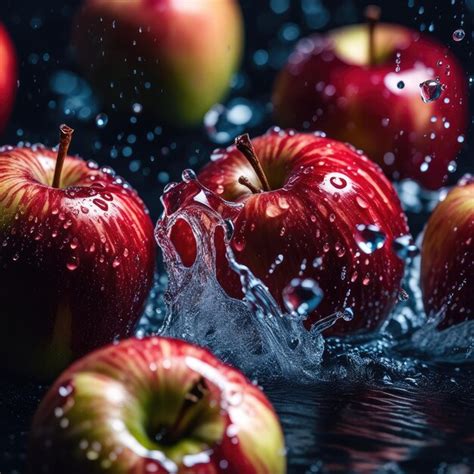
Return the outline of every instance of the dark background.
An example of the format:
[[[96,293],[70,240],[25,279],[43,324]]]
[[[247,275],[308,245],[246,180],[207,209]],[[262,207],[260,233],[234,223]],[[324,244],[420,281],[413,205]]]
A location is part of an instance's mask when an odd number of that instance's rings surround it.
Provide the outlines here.
[[[420,473],[425,472],[459,474],[474,472],[474,391],[467,370],[452,367],[438,371],[439,380],[420,389],[414,381],[390,386],[374,383],[374,374],[369,369],[359,383],[326,384],[294,390],[287,386],[265,387],[281,417],[287,438],[291,473],[351,472]],[[81,77],[69,45],[74,13],[81,0],[0,0],[0,21],[4,23],[12,36],[20,59],[19,89],[13,117],[0,143],[39,142],[52,146],[57,143],[59,124],[66,122],[76,129],[71,151],[104,165],[110,165],[139,191],[151,210],[154,220],[159,216],[161,190],[168,181],[179,179],[182,169],[189,167],[198,170],[208,159],[210,150],[217,145],[203,127],[185,131],[168,128],[141,113],[122,113],[107,109],[92,93]],[[246,50],[243,65],[224,104],[233,100],[252,108],[254,119],[247,129],[253,136],[272,126],[269,99],[274,78],[297,40],[310,33],[361,21],[364,7],[368,2],[356,0],[242,0],[246,29]],[[400,23],[422,31],[430,31],[451,48],[462,62],[466,71],[466,80],[474,76],[472,57],[472,22],[474,18],[474,0],[388,0],[375,2],[383,7],[383,21]],[[29,420],[45,388],[31,382],[19,382],[0,377],[0,474],[22,472]],[[473,171],[470,133],[467,133],[457,172],[451,176],[452,183],[465,171]],[[412,231],[419,231],[426,219],[426,214],[410,213]],[[460,44],[452,40],[452,31],[462,26],[467,36]],[[97,125],[96,116],[106,113],[108,124],[102,128]],[[224,122],[219,127],[231,134],[242,133]],[[439,369],[426,367],[430,377]]]

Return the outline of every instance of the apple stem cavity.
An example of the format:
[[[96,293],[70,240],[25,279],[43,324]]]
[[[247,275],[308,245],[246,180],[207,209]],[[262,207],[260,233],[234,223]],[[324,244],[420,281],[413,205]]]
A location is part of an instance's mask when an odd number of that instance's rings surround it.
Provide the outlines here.
[[[59,188],[60,186],[61,175],[65,158],[68,152],[70,144],[72,140],[73,129],[65,124],[60,125],[60,141],[58,150],[56,163],[52,187]]]
[[[240,176],[238,180],[239,183],[244,186],[248,188],[253,194],[257,194],[261,192],[261,190],[254,186],[247,177],[243,176]]]
[[[375,5],[368,5],[365,10],[365,17],[367,21],[368,28],[369,34],[368,47],[368,51],[369,65],[374,66],[376,62],[375,41],[375,30],[381,16],[381,10],[379,6]]]
[[[252,143],[248,134],[238,136],[235,140],[236,147],[245,157],[252,166],[260,181],[262,186],[262,190],[259,190],[254,187],[246,177],[240,177],[238,182],[248,187],[253,193],[264,191],[271,191],[271,188],[256,153]],[[242,181],[242,178],[244,178],[245,182]]]

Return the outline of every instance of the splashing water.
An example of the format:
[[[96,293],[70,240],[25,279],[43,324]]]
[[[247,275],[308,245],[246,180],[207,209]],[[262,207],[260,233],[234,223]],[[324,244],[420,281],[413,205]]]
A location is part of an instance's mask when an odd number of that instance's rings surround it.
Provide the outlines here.
[[[288,314],[284,315],[265,285],[253,275],[249,268],[236,262],[229,245],[226,245],[226,256],[232,270],[238,274],[244,294],[244,301],[228,297],[217,281],[215,273],[216,252],[215,239],[224,233],[226,244],[231,236],[232,228],[221,216],[217,209],[230,215],[239,210],[240,205],[224,201],[200,185],[191,173],[183,173],[184,183],[170,185],[162,198],[165,210],[156,228],[156,238],[163,251],[165,263],[169,276],[169,285],[166,299],[168,314],[160,333],[167,336],[178,337],[207,347],[223,360],[236,365],[249,375],[263,375],[313,377],[319,370],[324,346],[320,326],[309,331],[304,328],[303,321],[306,314],[303,309],[312,310],[321,299],[320,293],[307,281],[294,282],[293,288],[287,292],[289,299],[292,292],[295,310]],[[171,231],[178,221],[185,221],[192,231],[196,242],[196,259],[190,268],[183,265],[170,237]],[[343,315],[338,314],[327,317],[326,325],[331,325]]]
[[[424,313],[420,287],[420,257],[418,253],[422,235],[415,245],[410,236],[400,236],[392,242],[393,251],[408,264],[398,304],[377,332],[324,340],[321,334],[339,319],[350,321],[354,316],[351,308],[322,318],[308,330],[303,325],[306,315],[316,308],[324,296],[315,280],[294,278],[284,290],[283,298],[287,313],[282,311],[265,285],[255,277],[249,268],[237,262],[229,244],[233,231],[232,221],[223,219],[222,214],[230,218],[240,211],[242,205],[225,201],[201,185],[192,171],[186,170],[183,174],[183,182],[169,184],[162,198],[165,209],[156,229],[156,238],[163,251],[165,266],[168,272],[168,289],[163,278],[158,280],[153,299],[165,301],[166,311],[150,303],[146,308],[151,317],[144,317],[138,334],[158,333],[162,335],[181,338],[208,348],[223,360],[237,366],[249,376],[263,378],[281,378],[306,381],[353,377],[357,379],[368,371],[372,374],[375,366],[382,378],[411,380],[429,356],[430,360],[462,362],[472,360],[474,350],[474,322],[467,322],[439,332],[437,327],[444,314],[427,317]],[[230,267],[239,277],[244,296],[243,300],[228,297],[218,282],[215,269],[219,237],[224,241],[225,255]],[[173,228],[180,221],[186,223],[192,233],[196,246],[196,256],[191,266],[183,263],[171,237]],[[386,237],[374,225],[359,225],[357,231],[366,253],[371,253],[385,245]]]

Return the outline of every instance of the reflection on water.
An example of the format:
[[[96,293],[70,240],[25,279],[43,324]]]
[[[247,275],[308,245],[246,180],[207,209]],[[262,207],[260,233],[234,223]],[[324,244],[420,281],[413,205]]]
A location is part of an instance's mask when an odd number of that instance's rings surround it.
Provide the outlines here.
[[[474,472],[474,392],[466,387],[453,387],[449,390],[420,389],[412,386],[391,386],[371,387],[364,383],[347,385],[327,382],[309,387],[290,387],[276,384],[265,388],[281,417],[287,440],[290,472],[313,473],[351,472],[364,473],[440,473],[461,474]]]
[[[467,368],[463,367],[464,378],[442,377],[447,382],[419,387],[404,383],[375,385],[362,380],[322,382],[308,386],[301,386],[278,382],[265,383],[264,387],[280,416],[285,433],[288,449],[289,474],[357,473],[392,474],[412,473],[465,474],[474,473],[474,378]],[[25,460],[25,448],[31,416],[46,388],[27,383],[20,389],[18,383],[2,380],[1,385],[0,410],[0,473],[5,474],[22,473]],[[439,368],[438,374],[446,369]]]

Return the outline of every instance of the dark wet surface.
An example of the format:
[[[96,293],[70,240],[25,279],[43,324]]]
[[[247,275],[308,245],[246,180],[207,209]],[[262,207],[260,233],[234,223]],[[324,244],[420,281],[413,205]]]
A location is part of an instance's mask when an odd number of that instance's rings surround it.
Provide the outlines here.
[[[474,388],[472,382],[464,379],[461,383],[450,375],[458,372],[446,369],[445,383],[437,387],[431,386],[418,387],[404,382],[391,385],[376,384],[360,381],[332,381],[303,386],[274,382],[263,385],[280,416],[287,439],[289,473],[330,473],[334,472],[355,473],[408,473],[465,474],[474,472]],[[2,474],[23,472],[29,421],[45,388],[35,385],[3,380],[0,404],[0,470]]]

